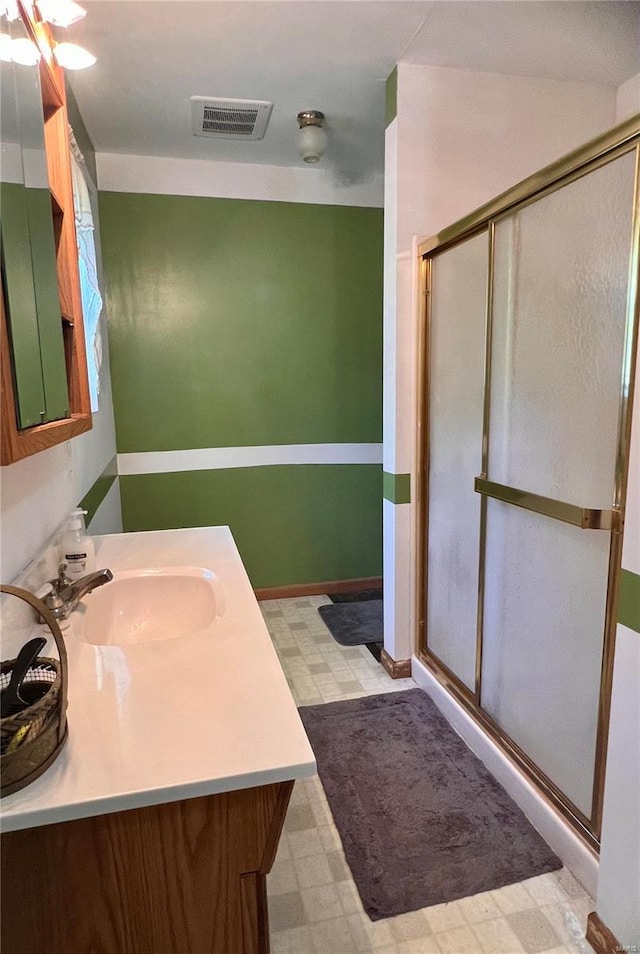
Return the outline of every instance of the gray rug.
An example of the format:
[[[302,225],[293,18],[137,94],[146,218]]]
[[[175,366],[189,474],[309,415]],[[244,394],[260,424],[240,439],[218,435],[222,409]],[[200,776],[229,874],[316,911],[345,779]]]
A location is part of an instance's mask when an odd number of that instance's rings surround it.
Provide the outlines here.
[[[318,610],[329,630],[336,641],[343,646],[354,646],[383,641],[383,600],[369,600],[364,601],[332,603],[320,606]]]
[[[527,820],[522,812],[446,721],[425,693],[420,688],[299,709],[317,760],[319,773],[365,910],[373,921],[490,890],[560,868],[562,864]]]
[[[383,592],[382,588],[372,588],[355,591],[329,594],[331,601],[335,603],[340,603],[362,601],[379,600],[383,600]]]

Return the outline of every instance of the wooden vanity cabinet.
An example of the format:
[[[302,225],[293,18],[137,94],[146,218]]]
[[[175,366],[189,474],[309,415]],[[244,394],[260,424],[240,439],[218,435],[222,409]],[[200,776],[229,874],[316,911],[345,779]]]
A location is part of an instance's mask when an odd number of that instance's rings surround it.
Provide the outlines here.
[[[71,438],[90,429],[92,425],[77,250],[64,74],[53,58],[51,35],[47,25],[37,21],[31,4],[18,2],[21,19],[27,34],[38,46],[41,53],[39,72],[43,111],[45,152],[50,194],[51,218],[48,229],[53,229],[58,302],[46,303],[58,311],[60,326],[48,336],[40,332],[39,353],[28,358],[22,382],[15,373],[11,331],[19,339],[20,323],[29,320],[20,308],[8,319],[5,303],[11,301],[9,286],[12,276],[5,271],[10,264],[9,255],[4,256],[2,293],[0,297],[1,415],[0,457],[2,465],[9,464]],[[39,413],[42,421],[29,426],[20,426],[20,387],[29,386],[29,376],[41,373],[43,368],[60,396],[54,409],[48,409],[46,403]],[[32,241],[33,270],[37,280],[37,235]]]
[[[2,892],[2,954],[91,954],[269,954],[269,933],[265,878],[274,861],[293,782],[279,783],[6,833],[1,836]]]

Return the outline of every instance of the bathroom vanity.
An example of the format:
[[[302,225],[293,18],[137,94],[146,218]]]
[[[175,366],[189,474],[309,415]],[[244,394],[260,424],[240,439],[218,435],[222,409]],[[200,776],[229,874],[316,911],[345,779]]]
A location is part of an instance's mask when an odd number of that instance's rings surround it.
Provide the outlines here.
[[[112,954],[269,954],[266,878],[274,859],[294,779],[315,773],[313,754],[229,529],[220,527],[122,534],[96,538],[98,567],[110,567],[115,580],[86,597],[65,633],[69,659],[69,740],[59,759],[34,784],[2,800],[2,949],[5,954],[62,954],[98,951]]]

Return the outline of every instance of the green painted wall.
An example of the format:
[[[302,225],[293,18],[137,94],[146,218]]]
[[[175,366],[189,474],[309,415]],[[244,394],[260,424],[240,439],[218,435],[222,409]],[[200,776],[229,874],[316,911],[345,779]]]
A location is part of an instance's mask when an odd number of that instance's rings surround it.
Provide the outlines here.
[[[26,197],[26,190],[22,184],[0,182],[0,228],[2,247],[2,257],[3,285],[6,289],[7,321],[12,353],[12,370],[17,401],[18,421],[20,428],[41,423],[41,412],[45,411],[44,389],[40,353],[40,344],[32,264]]]
[[[259,587],[381,575],[382,530],[380,505],[382,485],[381,468],[376,465],[299,465],[295,466],[272,466],[119,477],[126,529],[131,531],[221,524],[230,526],[253,585]]]
[[[109,462],[101,474],[93,484],[87,493],[77,506],[86,511],[86,525],[88,526],[113,484],[117,478],[117,458],[115,455]]]
[[[635,631],[640,633],[640,575],[634,573],[626,569],[622,569],[620,583],[620,588],[618,621],[622,624]]]
[[[382,323],[383,217],[381,209],[175,196],[101,193],[100,213],[118,453],[296,443],[380,442],[382,437]],[[255,586],[380,575],[381,571],[381,466],[313,465],[121,477],[124,528],[130,530],[229,523]]]
[[[381,440],[382,370],[382,211],[376,209],[186,197],[101,193],[100,205],[118,452],[204,447],[323,442],[376,442]]]
[[[49,189],[25,188],[24,184],[1,182],[0,187],[0,230],[2,234],[3,264],[3,281],[6,274],[8,323],[12,349],[12,363],[20,428],[56,420],[68,416],[69,402],[55,254],[55,242]]]
[[[397,504],[403,504],[410,503],[411,499],[411,474],[394,474],[383,471],[383,497],[392,503]]]

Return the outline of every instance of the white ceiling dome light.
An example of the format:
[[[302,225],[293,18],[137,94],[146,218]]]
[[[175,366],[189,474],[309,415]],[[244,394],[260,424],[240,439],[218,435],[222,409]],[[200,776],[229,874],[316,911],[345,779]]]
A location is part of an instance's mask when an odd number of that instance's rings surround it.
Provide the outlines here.
[[[324,128],[325,118],[322,112],[315,110],[308,110],[298,113],[297,120],[299,125],[298,144],[299,152],[305,163],[317,163],[325,152],[327,141],[327,136]]]

